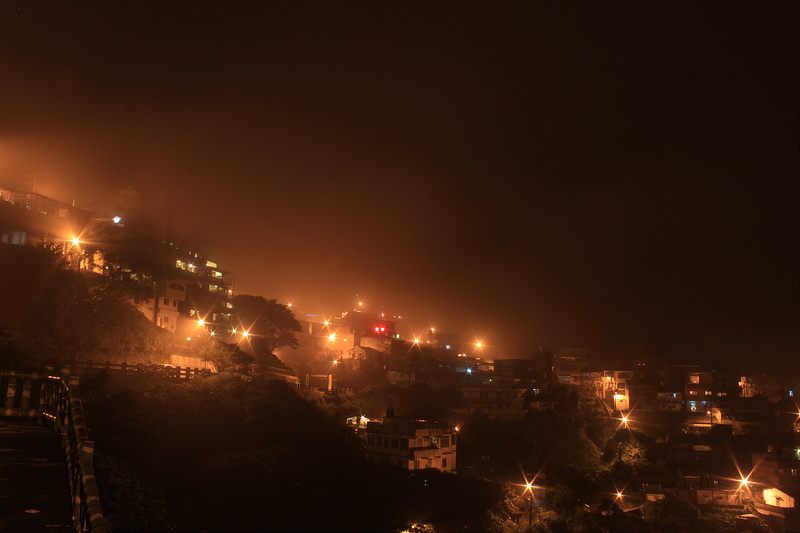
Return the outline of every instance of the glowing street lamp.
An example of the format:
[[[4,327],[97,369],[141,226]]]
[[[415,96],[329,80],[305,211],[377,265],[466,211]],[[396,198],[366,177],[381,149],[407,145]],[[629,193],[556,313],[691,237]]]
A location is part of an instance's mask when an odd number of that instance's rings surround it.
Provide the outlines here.
[[[245,331],[242,332],[243,337],[247,338],[249,336],[249,332]]]
[[[336,334],[334,333],[330,335],[329,338],[330,341],[335,341],[335,338]]]
[[[533,494],[533,490],[532,492],[533,485],[532,481],[526,481],[525,487],[525,492],[527,492],[529,496],[529,527],[531,527],[532,521]]]
[[[203,319],[199,319],[197,322],[199,326],[203,326],[205,325],[205,321]]]

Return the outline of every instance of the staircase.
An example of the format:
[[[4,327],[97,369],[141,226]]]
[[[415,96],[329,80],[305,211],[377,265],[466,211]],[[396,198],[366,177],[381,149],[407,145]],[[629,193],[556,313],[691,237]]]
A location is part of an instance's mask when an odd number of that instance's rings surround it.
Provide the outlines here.
[[[11,418],[0,418],[0,530],[68,532],[73,532],[72,509],[66,462],[60,435],[33,419]]]
[[[50,369],[44,373],[24,373],[12,370],[0,370],[0,401],[4,400],[0,410],[0,531],[48,531],[78,533],[105,533],[107,529],[102,514],[93,468],[94,443],[87,438],[77,379],[73,376],[56,374]]]

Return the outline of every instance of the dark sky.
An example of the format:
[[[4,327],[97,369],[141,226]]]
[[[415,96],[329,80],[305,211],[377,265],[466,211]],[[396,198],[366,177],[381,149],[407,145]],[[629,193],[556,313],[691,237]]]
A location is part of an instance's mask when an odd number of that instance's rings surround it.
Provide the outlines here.
[[[179,2],[0,2],[0,183],[36,175],[38,192],[82,206],[112,203],[120,190],[132,184],[172,238],[200,249],[235,274],[235,291],[295,302],[295,309],[327,313],[354,305],[356,293],[368,304],[405,316],[417,331],[429,326],[482,338],[501,354],[521,355],[537,348],[586,347],[607,354],[636,342],[672,359],[783,363],[798,373],[798,4],[794,2]]]

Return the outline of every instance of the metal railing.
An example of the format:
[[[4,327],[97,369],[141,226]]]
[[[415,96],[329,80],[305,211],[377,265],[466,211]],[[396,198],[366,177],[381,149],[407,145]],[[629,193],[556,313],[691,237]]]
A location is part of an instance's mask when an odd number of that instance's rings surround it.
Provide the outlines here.
[[[88,439],[80,397],[77,378],[50,373],[38,374],[1,370],[0,383],[5,389],[5,403],[0,415],[30,418],[40,417],[44,422],[60,434],[65,452],[72,506],[73,526],[77,533],[105,533],[106,529],[99,498],[93,465],[94,442]]]

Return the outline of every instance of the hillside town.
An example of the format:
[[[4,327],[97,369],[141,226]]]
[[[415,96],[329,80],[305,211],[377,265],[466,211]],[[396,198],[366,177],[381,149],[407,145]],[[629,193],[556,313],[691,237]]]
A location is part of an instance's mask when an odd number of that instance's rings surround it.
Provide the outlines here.
[[[641,516],[646,503],[676,498],[708,513],[718,513],[726,531],[790,531],[800,529],[800,376],[795,374],[746,373],[698,359],[696,364],[663,360],[641,346],[627,346],[613,359],[599,357],[582,347],[529,347],[517,353],[493,354],[480,341],[432,328],[413,337],[402,317],[354,299],[352,306],[332,315],[275,302],[292,313],[297,325],[289,328],[294,341],[275,344],[267,352],[275,357],[252,357],[242,371],[331,396],[385,385],[403,399],[396,405],[379,405],[341,420],[362,442],[365,461],[407,471],[432,469],[454,475],[471,475],[502,481],[515,488],[518,505],[510,520],[524,528],[559,499],[566,477],[547,457],[516,472],[508,460],[489,448],[461,450],[460,446],[474,428],[509,427],[570,410],[580,413],[585,432],[606,446],[598,451],[620,484],[600,486],[578,497],[585,507]],[[70,269],[90,275],[136,282],[142,290],[128,302],[151,323],[170,334],[170,350],[144,358],[110,353],[101,361],[74,360],[73,365],[157,366],[169,372],[223,372],[197,348],[223,342],[255,356],[252,343],[261,334],[238,314],[234,282],[236,273],[226,270],[224,258],[205,256],[202,242],[187,246],[164,236],[143,220],[126,216],[125,210],[85,210],[36,193],[0,187],[0,232],[3,246],[47,247],[64,256]],[[430,419],[430,411],[406,400],[421,389],[451,399]],[[128,189],[121,194],[121,206],[136,204],[136,192]]]

